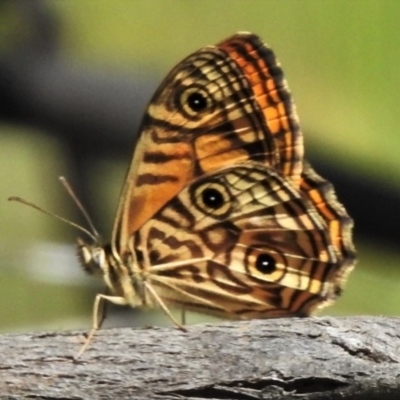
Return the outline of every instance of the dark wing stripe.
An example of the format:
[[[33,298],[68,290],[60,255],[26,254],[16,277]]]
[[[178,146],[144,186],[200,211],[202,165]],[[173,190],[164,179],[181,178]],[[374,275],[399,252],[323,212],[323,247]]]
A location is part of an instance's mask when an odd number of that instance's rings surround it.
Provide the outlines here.
[[[143,162],[145,163],[149,163],[162,164],[170,162],[170,161],[186,159],[190,159],[191,157],[192,156],[188,153],[182,154],[179,153],[167,154],[164,152],[157,151],[153,152],[149,151],[144,152]]]
[[[174,182],[178,181],[178,179],[175,175],[171,175],[165,174],[166,175],[158,174],[158,175],[147,173],[148,174],[143,174],[139,175],[136,184],[136,186],[150,185],[158,185],[162,183],[169,182]]]

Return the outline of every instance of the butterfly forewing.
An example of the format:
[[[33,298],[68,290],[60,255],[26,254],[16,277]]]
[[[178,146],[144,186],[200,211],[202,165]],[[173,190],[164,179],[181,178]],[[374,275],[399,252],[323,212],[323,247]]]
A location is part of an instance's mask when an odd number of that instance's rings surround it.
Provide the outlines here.
[[[302,169],[303,153],[303,141],[295,108],[281,67],[273,51],[256,36],[248,33],[242,33],[233,36],[220,43],[218,47],[224,50],[240,67],[242,73],[250,84],[252,95],[256,100],[264,118],[267,128],[263,133],[267,136],[273,138],[279,161],[277,169],[281,171],[283,175],[288,177],[294,187],[298,186]]]
[[[303,147],[296,116],[282,71],[271,49],[264,45],[255,34],[238,34],[216,46],[204,48],[192,54],[176,66],[165,79],[151,101],[142,123],[141,132],[119,208],[114,229],[113,241],[122,252],[126,249],[128,237],[139,229],[141,225],[194,178],[227,165],[252,160],[277,168],[295,184],[299,182]]]

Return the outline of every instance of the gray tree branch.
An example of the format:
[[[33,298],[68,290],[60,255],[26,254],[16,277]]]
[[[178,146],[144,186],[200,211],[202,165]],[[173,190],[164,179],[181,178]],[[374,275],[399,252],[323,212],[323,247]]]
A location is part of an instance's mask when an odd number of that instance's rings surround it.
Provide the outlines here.
[[[78,332],[60,332],[8,335],[0,336],[0,398],[15,399],[196,399],[233,399],[237,400],[274,399],[400,399],[400,319],[368,317],[342,318],[326,318],[259,320],[190,326],[187,333],[171,328],[129,329],[106,329],[99,332],[87,352],[76,362],[73,358],[80,346],[82,335]]]

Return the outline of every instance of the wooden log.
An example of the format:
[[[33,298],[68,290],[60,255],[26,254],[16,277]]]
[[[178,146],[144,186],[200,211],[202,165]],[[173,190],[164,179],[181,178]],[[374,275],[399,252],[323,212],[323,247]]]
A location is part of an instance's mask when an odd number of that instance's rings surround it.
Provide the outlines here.
[[[99,331],[92,344],[79,360],[74,361],[74,355],[79,349],[82,338],[82,332],[56,332],[0,335],[0,398],[13,399],[195,399],[233,399],[237,400],[274,399],[369,399],[400,399],[400,319],[377,317],[325,318],[258,320],[189,326],[187,334],[174,328],[120,329],[106,329]]]

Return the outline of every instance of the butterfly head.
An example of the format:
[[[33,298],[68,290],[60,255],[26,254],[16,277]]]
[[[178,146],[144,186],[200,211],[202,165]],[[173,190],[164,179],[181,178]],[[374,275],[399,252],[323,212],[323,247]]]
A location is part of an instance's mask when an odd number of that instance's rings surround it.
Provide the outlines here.
[[[90,275],[99,276],[103,276],[105,270],[108,270],[108,263],[106,255],[105,249],[98,244],[97,243],[92,245],[88,244],[83,240],[78,238],[77,243],[77,253],[79,261],[84,271]]]
[[[113,253],[110,245],[102,245],[96,240],[93,244],[89,244],[83,240],[78,238],[77,243],[77,255],[83,270],[89,274],[103,279],[112,295],[123,298],[123,303],[119,302],[118,304],[129,304],[134,305],[138,303],[137,299],[142,290],[139,279],[134,286],[125,267],[119,257],[115,257]]]

